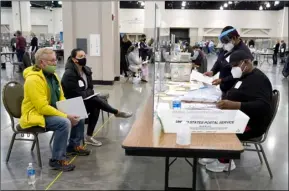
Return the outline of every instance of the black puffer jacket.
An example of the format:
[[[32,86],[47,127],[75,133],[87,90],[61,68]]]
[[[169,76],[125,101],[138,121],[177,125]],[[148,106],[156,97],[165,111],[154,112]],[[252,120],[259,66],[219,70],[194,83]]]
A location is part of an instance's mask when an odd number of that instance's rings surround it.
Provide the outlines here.
[[[62,78],[61,83],[63,88],[64,94],[67,99],[81,96],[85,98],[94,94],[93,86],[92,81],[92,72],[90,68],[86,66],[83,67],[83,71],[86,75],[87,79],[87,89],[86,87],[86,83],[84,79],[81,76],[76,65],[72,60],[71,58],[68,58],[68,60],[65,67],[65,71]],[[84,86],[80,87],[80,84],[84,84]],[[82,83],[78,82],[80,81],[84,82]]]

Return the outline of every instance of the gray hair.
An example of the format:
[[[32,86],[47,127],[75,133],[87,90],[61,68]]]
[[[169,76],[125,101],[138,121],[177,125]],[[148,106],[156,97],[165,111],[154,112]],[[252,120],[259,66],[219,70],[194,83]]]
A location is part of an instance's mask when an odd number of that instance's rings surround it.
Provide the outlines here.
[[[40,50],[39,48],[35,54],[35,64],[39,66],[39,65],[41,61],[42,60],[46,58],[49,54],[55,54],[55,53],[52,49],[48,48],[40,48]]]

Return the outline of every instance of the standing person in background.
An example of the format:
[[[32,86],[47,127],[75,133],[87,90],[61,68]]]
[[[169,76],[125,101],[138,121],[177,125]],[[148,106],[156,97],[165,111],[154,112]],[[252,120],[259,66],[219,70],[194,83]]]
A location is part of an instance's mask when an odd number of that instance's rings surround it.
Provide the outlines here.
[[[142,37],[141,38],[139,44],[139,48],[138,46],[139,50],[139,55],[142,59],[142,61],[145,61],[148,56],[148,47],[146,43],[146,35],[144,34],[140,36]]]
[[[38,49],[38,39],[34,33],[31,33],[31,37],[32,37],[30,45],[31,45],[31,51],[34,55]]]
[[[227,91],[232,88],[236,81],[237,80],[232,77],[231,72],[232,67],[229,63],[229,60],[230,56],[234,51],[239,50],[244,50],[251,58],[252,61],[254,58],[249,49],[244,43],[240,37],[239,33],[238,32],[234,27],[230,26],[226,26],[222,31],[222,32],[219,37],[219,39],[223,45],[223,48],[219,54],[217,60],[214,65],[210,72],[205,72],[204,75],[208,76],[212,76],[220,72],[219,79],[217,79],[213,81],[213,85],[220,85],[220,88],[223,94],[223,96],[225,96]]]
[[[278,54],[280,46],[279,39],[278,41],[277,39],[276,44],[274,47],[273,61],[273,65],[277,65],[278,61]]]
[[[250,48],[251,47],[254,48],[255,47],[255,43],[253,39],[251,39],[248,44]]]
[[[50,44],[52,47],[55,43],[54,37],[51,37]]]
[[[286,44],[283,39],[282,41],[281,39],[280,52],[281,63],[285,63],[285,58]]]
[[[193,46],[193,55],[191,59],[192,59],[192,64],[193,62],[192,70],[194,67],[198,67],[197,68],[198,71],[203,73],[204,71],[202,70],[204,70],[202,66],[203,62],[204,62],[205,56],[204,52],[198,47],[200,46]],[[206,69],[205,71],[207,71]]]
[[[12,35],[15,37],[12,37],[10,43],[12,48],[12,52],[15,52],[16,50],[16,40],[17,42],[16,38],[16,34]],[[12,54],[12,59],[14,62],[14,54]]]
[[[22,32],[21,31],[17,31],[16,34],[16,52],[17,54],[18,62],[22,62],[23,60],[23,56],[26,50],[26,44],[27,46],[26,39],[22,36]]]
[[[126,78],[127,77],[128,77],[127,73],[128,69],[128,62],[127,64],[126,59],[125,57],[127,53],[128,49],[132,44],[132,42],[131,42],[126,34],[124,34],[122,39],[121,42],[121,59],[120,72],[121,76],[124,72]]]

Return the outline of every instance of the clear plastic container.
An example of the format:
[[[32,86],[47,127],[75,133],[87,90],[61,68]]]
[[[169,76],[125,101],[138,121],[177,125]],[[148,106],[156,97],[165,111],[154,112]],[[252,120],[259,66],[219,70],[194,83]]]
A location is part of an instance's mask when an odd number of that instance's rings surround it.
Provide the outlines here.
[[[35,169],[33,167],[32,163],[29,163],[28,168],[27,166],[27,170],[28,184],[30,185],[34,185],[36,181],[35,173]]]
[[[177,133],[176,142],[178,145],[190,145],[191,143],[191,131],[188,124],[184,122],[182,123],[183,125],[178,129]]]

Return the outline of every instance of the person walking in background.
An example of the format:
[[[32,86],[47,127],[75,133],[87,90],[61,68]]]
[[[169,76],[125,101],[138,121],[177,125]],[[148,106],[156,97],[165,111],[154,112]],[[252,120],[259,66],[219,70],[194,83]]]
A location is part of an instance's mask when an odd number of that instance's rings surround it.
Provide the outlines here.
[[[31,45],[31,52],[35,54],[38,49],[38,39],[34,33],[31,33],[31,37],[32,37],[30,45]]]
[[[23,60],[23,56],[26,50],[26,44],[27,46],[26,39],[22,36],[22,32],[20,31],[16,31],[16,52],[18,60],[18,62],[22,62]]]
[[[281,39],[280,51],[280,55],[281,63],[285,63],[285,59],[287,58],[285,58],[286,44],[283,39],[282,41]]]
[[[147,35],[143,34],[142,33],[141,38],[138,46],[139,50],[139,56],[141,57],[142,61],[145,61],[148,56],[149,56],[148,51],[149,50],[148,46],[146,42],[146,36]]]
[[[278,54],[280,46],[279,40],[277,40],[276,45],[274,47],[273,61],[273,65],[277,65],[278,61]]]
[[[16,40],[17,42],[16,38],[16,34],[12,35],[15,36],[11,38],[10,44],[12,48],[12,52],[15,52],[16,50]],[[12,59],[14,62],[14,54],[12,54]]]
[[[121,42],[121,56],[120,73],[121,75],[125,74],[125,77],[128,77],[127,73],[128,69],[128,64],[125,57],[126,57],[126,56],[128,49],[132,44],[132,42],[131,42],[126,34],[124,34],[122,39]]]

